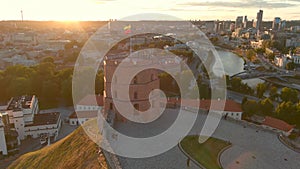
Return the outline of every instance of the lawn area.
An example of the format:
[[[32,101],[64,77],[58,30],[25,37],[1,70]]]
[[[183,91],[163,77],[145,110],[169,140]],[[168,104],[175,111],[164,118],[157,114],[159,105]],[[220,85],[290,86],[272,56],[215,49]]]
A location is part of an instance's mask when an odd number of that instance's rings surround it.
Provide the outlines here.
[[[196,161],[201,164],[201,165],[207,169],[219,169],[222,167],[219,165],[218,158],[218,154],[225,148],[231,145],[232,144],[225,141],[214,138],[209,138],[205,143],[201,144],[198,141],[199,136],[187,136],[180,142],[182,149]]]

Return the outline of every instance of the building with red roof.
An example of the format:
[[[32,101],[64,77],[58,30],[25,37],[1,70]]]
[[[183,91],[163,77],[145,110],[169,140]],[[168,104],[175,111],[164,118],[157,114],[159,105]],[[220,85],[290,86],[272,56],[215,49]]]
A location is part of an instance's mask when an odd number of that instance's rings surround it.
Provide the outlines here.
[[[243,112],[240,104],[232,100],[194,100],[190,99],[182,101],[183,100],[175,98],[171,98],[166,101],[168,101],[167,104],[169,107],[176,107],[176,105],[180,105],[186,107],[194,108],[198,108],[205,111],[213,111],[218,113],[222,113],[224,116],[232,118],[237,120],[241,120],[242,118],[242,114]],[[180,104],[183,103],[182,105]]]
[[[283,134],[287,136],[290,135],[293,130],[295,126],[289,124],[284,121],[272,117],[266,116],[262,124],[265,128],[275,130],[273,131],[278,131],[283,133]]]

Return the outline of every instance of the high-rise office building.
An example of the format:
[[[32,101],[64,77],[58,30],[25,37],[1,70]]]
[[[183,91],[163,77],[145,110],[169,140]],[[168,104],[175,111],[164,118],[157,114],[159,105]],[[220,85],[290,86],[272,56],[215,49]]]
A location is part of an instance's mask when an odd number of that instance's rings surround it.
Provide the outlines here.
[[[272,29],[278,31],[276,30],[280,30],[281,18],[279,17],[275,17],[273,21],[272,28]]]
[[[262,26],[263,14],[263,10],[259,10],[259,12],[257,14],[255,28],[260,31],[264,28]]]
[[[244,27],[243,26],[243,16],[238,16],[236,19],[235,25],[235,29],[240,28]]]
[[[284,30],[286,27],[286,20],[283,20],[280,22],[280,26],[279,26],[281,30]]]
[[[244,16],[244,26],[243,24],[244,28],[247,28],[248,19],[247,16]]]

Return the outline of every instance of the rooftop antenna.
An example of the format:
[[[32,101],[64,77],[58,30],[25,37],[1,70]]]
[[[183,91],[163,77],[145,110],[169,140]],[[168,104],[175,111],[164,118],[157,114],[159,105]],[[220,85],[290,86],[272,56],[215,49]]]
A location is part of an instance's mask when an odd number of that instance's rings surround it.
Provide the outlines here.
[[[21,20],[23,23],[23,10],[21,10]]]

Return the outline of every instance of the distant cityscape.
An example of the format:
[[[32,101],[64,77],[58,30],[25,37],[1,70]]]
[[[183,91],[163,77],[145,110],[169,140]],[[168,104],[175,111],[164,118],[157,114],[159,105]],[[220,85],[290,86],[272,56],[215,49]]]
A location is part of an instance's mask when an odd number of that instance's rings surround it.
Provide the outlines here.
[[[209,111],[222,116],[220,125],[213,137],[221,140],[227,149],[218,150],[216,159],[213,165],[224,168],[250,168],[288,168],[295,169],[299,167],[300,133],[300,20],[294,21],[274,15],[274,21],[264,21],[264,11],[259,9],[254,20],[244,16],[237,16],[235,21],[225,20],[204,21],[200,20],[180,21],[119,21],[115,20],[101,21],[64,22],[48,21],[27,21],[22,19],[18,21],[0,21],[0,162],[12,157],[11,161],[5,163],[5,168],[21,155],[56,143],[64,138],[79,126],[96,119],[100,112],[111,127],[129,134],[142,136],[160,132],[156,127],[171,123],[171,118],[176,119],[176,109],[183,107],[184,113],[199,114],[197,120],[203,122]],[[191,91],[183,94],[191,99],[181,97],[182,93],[173,77],[161,70],[150,69],[135,75],[129,85],[129,100],[125,99],[119,90],[113,90],[113,85],[124,85],[121,77],[112,77],[122,61],[128,62],[123,71],[129,71],[137,64],[158,64],[175,72],[180,76],[184,76],[187,71],[183,68],[186,63],[197,79],[187,83]],[[157,95],[150,101],[149,96],[152,90],[160,88],[166,95],[166,113],[170,118],[165,115],[159,119],[154,129],[138,130],[140,126],[129,120],[116,108],[116,104],[127,102],[133,106],[133,118],[153,107],[156,111],[161,106],[160,99]],[[155,157],[160,164],[159,168],[168,168],[173,162],[175,167],[183,168],[190,165],[190,159],[195,163],[194,167],[209,165],[184,151],[192,151],[192,148],[184,150],[179,140],[179,145],[161,157]],[[73,83],[82,80],[74,78],[73,72],[76,66],[87,68],[96,62],[101,64],[96,73],[94,93],[85,93],[85,86],[76,87]],[[149,31],[158,28],[164,30],[167,34],[145,33],[123,39],[112,47],[104,56],[99,62],[99,51],[92,50],[84,51],[87,44],[92,43],[102,49],[101,43],[114,41],[121,35],[135,33],[145,28],[146,23],[150,23]],[[197,40],[184,43],[176,39],[176,32],[195,29],[201,30],[211,43],[200,44]],[[113,155],[108,155],[104,157],[126,168],[147,168],[146,164],[136,159],[132,160]],[[132,58],[125,58],[134,52],[149,48],[156,48],[166,53],[170,52],[180,57],[175,59],[167,56],[159,57],[137,55]],[[210,47],[212,43],[226,71],[220,76],[212,76],[212,70],[204,66],[204,62],[212,67],[215,60]],[[224,98],[211,96],[212,90],[217,88],[221,80],[225,81],[227,94]],[[191,49],[192,44],[203,45],[203,56],[199,56]],[[100,133],[108,138],[108,142],[117,140],[118,134]],[[76,88],[80,95],[73,101],[72,92]],[[82,73],[92,74],[94,70],[86,69]],[[200,100],[194,99],[195,92],[199,92]],[[193,23],[186,28],[183,22]],[[33,142],[38,144],[27,144],[26,139]],[[243,161],[243,158],[250,158],[251,162]],[[104,33],[99,35],[99,27]],[[220,109],[220,104],[224,104],[224,109]],[[191,133],[199,132],[195,128]],[[219,146],[210,146],[210,150]],[[169,159],[176,159],[169,163]],[[194,34],[189,36],[198,37]],[[211,104],[215,107],[210,109]],[[272,148],[276,149],[273,154]],[[221,156],[223,152],[226,156]]]

